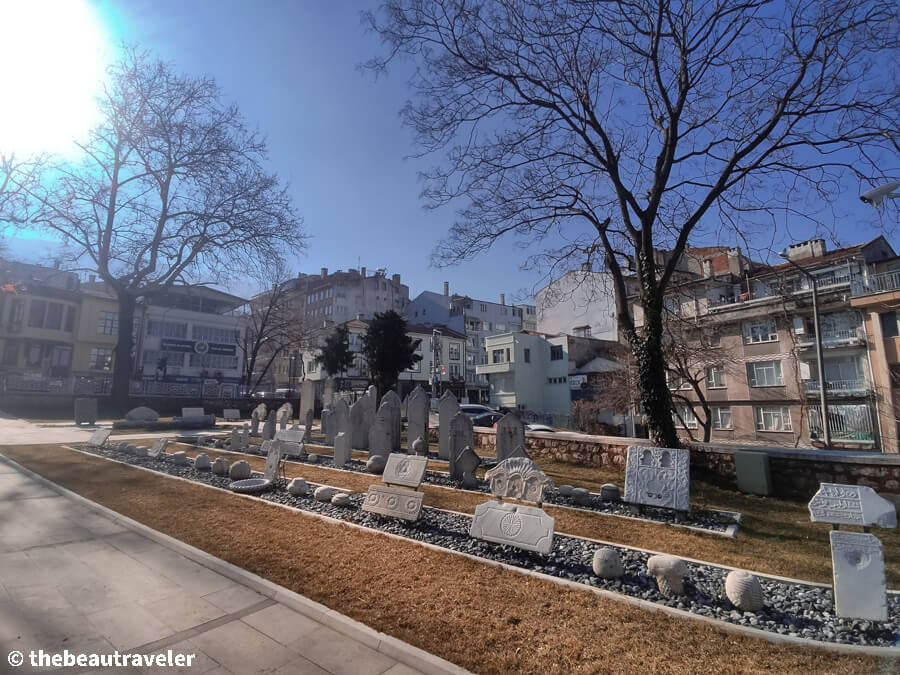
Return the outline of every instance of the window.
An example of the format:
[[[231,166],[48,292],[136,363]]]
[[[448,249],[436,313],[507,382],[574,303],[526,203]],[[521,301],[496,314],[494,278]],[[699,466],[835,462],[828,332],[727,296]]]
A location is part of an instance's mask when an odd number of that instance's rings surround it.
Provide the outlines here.
[[[676,372],[666,370],[666,378],[667,384],[670,390],[687,389],[691,389],[692,387],[691,382]]]
[[[71,306],[66,306],[65,327],[65,331],[72,332],[74,328],[75,308]]]
[[[112,362],[112,349],[96,348],[92,348],[90,354],[90,369],[95,370],[99,370],[110,371]]]
[[[486,304],[482,303],[480,303],[480,310],[481,312],[485,312],[487,311],[487,307]]]
[[[460,371],[459,364],[450,364],[449,369],[449,373],[451,377],[459,377]]]
[[[209,354],[201,355],[193,353],[190,356],[190,367],[199,367],[207,369],[214,369],[218,370],[233,369],[237,369],[237,356],[221,355],[213,355]]]
[[[588,325],[584,326],[580,326],[573,329],[575,337],[591,338],[591,327]]]
[[[494,326],[497,331],[505,331],[506,329],[506,324],[504,323],[498,323]]]
[[[529,363],[531,362],[530,355],[530,349],[526,347],[523,351],[523,358],[525,363]]]
[[[678,405],[673,412],[673,419],[676,427],[681,428],[696,429],[698,426],[697,420],[692,408],[687,405]]]
[[[235,344],[237,341],[237,332],[234,328],[200,325],[192,325],[192,339],[197,341],[218,343],[225,344]]]
[[[63,305],[60,303],[50,302],[47,308],[47,312],[44,327],[48,329],[59,330],[62,328],[63,313]]]
[[[664,306],[665,310],[674,315],[680,315],[681,311],[681,304],[679,298],[670,296],[664,299]]]
[[[725,370],[723,366],[711,366],[706,369],[706,384],[707,388],[722,388],[726,387],[725,380]]]
[[[22,322],[24,314],[24,300],[19,299],[13,301],[11,306],[10,313],[8,320],[10,324],[19,324]]]
[[[551,345],[550,356],[551,361],[559,360],[563,360],[563,347],[560,345]]]
[[[144,350],[142,360],[143,366],[147,369],[162,369],[162,360],[165,359],[165,368],[174,368],[183,366],[184,360],[184,352],[177,352],[154,350]]]
[[[98,316],[97,334],[116,335],[118,331],[118,313],[116,312],[101,311]]]
[[[732,429],[732,420],[730,407],[713,407],[711,409],[712,429]]]
[[[792,427],[789,408],[781,406],[763,406],[755,408],[756,426],[757,431],[792,431]]]
[[[706,347],[712,347],[719,346],[721,342],[721,335],[717,329],[711,329],[705,330],[701,333],[701,344]]]
[[[743,335],[745,344],[751,344],[778,341],[775,321],[770,319],[766,319],[749,322],[745,322],[743,326]]]
[[[492,352],[492,363],[496,364],[504,362],[504,349],[493,349]]]
[[[37,366],[41,364],[42,356],[42,348],[40,343],[32,343],[29,347],[26,357],[26,362],[28,366]]]
[[[47,301],[32,299],[29,311],[28,327],[39,328],[43,327],[44,317],[46,310]]]
[[[187,335],[187,323],[181,323],[165,322],[157,320],[147,320],[147,335],[152,336],[175,338],[186,339]]]
[[[18,362],[18,343],[7,341],[4,346],[2,365],[7,366],[16,366]]]
[[[449,343],[449,360],[460,360],[460,347],[459,343]]]
[[[782,386],[784,383],[782,375],[781,361],[761,361],[747,364],[748,376],[748,380],[751,387]]]
[[[880,318],[883,337],[896,337],[900,336],[900,331],[898,331],[898,324],[896,312],[888,312],[880,314]]]

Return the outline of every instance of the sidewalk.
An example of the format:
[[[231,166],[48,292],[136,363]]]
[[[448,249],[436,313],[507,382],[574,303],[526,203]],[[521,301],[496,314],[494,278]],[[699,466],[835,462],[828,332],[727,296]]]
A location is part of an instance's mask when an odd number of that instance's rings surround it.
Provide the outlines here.
[[[420,672],[398,661],[190,559],[180,553],[118,523],[88,505],[62,495],[7,464],[0,461],[0,673],[56,672],[59,668],[30,668],[30,652],[89,654],[194,654],[191,668],[67,668],[60,672],[137,673],[175,672],[243,675],[257,673],[408,675]],[[14,669],[8,662],[8,654],[14,650],[24,653],[25,665]]]

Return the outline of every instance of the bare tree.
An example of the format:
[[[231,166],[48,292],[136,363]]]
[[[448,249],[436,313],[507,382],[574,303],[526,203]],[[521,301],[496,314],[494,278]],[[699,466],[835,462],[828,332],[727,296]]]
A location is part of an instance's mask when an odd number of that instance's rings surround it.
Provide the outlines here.
[[[293,309],[289,275],[284,264],[276,264],[262,271],[261,280],[264,290],[250,301],[246,315],[247,324],[243,349],[243,379],[249,393],[254,392],[266,378],[276,359],[304,346],[311,332],[308,325]]]
[[[130,48],[110,71],[110,80],[100,100],[103,120],[80,147],[82,160],[54,165],[43,183],[27,190],[34,207],[28,224],[40,226],[68,245],[81,264],[87,263],[117,295],[119,335],[115,351],[112,396],[127,400],[132,364],[132,324],[138,298],[151,298],[176,284],[226,284],[259,262],[271,264],[304,244],[301,225],[286,190],[275,175],[265,171],[266,147],[259,134],[247,130],[236,106],[223,104],[220,90],[211,78],[182,75],[147,54]]]
[[[899,43],[895,10],[881,0],[756,0],[680,3],[669,0],[501,0],[389,0],[367,21],[386,43],[387,55],[368,64],[378,71],[400,56],[416,64],[410,82],[416,98],[402,111],[425,153],[446,151],[446,164],[426,174],[425,196],[432,207],[463,198],[460,217],[441,246],[441,262],[450,263],[477,255],[506,234],[516,234],[527,244],[543,246],[551,260],[577,252],[582,259],[602,258],[613,278],[619,323],[636,357],[642,405],[655,442],[677,446],[671,396],[664,378],[663,298],[690,238],[715,237],[727,225],[771,227],[821,212],[846,176],[879,183],[896,163],[900,92],[891,60]],[[645,323],[637,327],[628,311],[626,276],[633,267]],[[669,248],[673,254],[660,264],[654,254],[657,248]]]

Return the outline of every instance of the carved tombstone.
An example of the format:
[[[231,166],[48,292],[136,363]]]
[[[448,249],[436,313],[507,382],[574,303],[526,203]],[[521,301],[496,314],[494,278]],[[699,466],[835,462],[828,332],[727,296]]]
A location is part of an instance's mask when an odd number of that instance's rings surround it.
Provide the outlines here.
[[[373,385],[369,386],[365,395],[362,399],[366,404],[364,407],[365,428],[368,430],[374,423],[377,412],[377,388]]]
[[[232,428],[230,435],[230,444],[229,446],[231,450],[236,452],[241,449],[241,444],[240,433],[237,428]]]
[[[352,450],[350,442],[350,433],[342,431],[336,434],[334,441],[333,463],[335,468],[343,468],[352,457]]]
[[[867,486],[821,483],[818,491],[808,504],[812,522],[822,522],[840,525],[855,525],[865,527],[875,525],[886,528],[897,528],[897,514],[893,504],[879,495],[875,490]]]
[[[239,422],[241,418],[239,409],[232,409],[224,408],[223,411],[223,420],[230,422]]]
[[[350,409],[346,401],[340,398],[336,398],[333,402],[328,424],[328,435],[332,435],[332,444],[338,433],[346,433],[349,444],[351,435],[350,414]]]
[[[390,390],[382,397],[381,407],[387,406],[389,414],[388,420],[391,437],[391,452],[397,452],[400,450],[402,421],[401,412],[402,402],[398,394],[394,391]]]
[[[457,472],[461,477],[461,488],[473,490],[478,488],[478,483],[476,471],[480,464],[480,459],[471,447],[466,446],[458,455],[455,460],[454,466]]]
[[[248,448],[250,443],[250,429],[249,425],[245,423],[243,427],[241,442],[241,448],[244,449]]]
[[[407,417],[408,421],[407,436],[407,444],[410,449],[413,441],[420,437],[424,440],[427,453],[429,421],[429,397],[422,387],[417,385],[407,398]]]
[[[469,533],[471,537],[546,554],[552,550],[555,520],[540,508],[489,501],[478,505],[471,523]]]
[[[524,447],[520,445],[515,448],[509,455],[507,458],[519,457],[527,459],[531,459]]]
[[[324,382],[323,388],[322,403],[323,407],[332,407],[335,389],[335,381],[332,376],[328,376]]]
[[[879,621],[888,620],[884,555],[881,541],[872,534],[843,531],[831,531],[830,535],[832,554],[835,612],[838,617]]]
[[[301,444],[308,440],[305,429],[286,429],[277,431],[274,439],[286,442],[301,443]]]
[[[311,440],[312,427],[313,423],[314,416],[314,412],[311,408],[305,412],[305,432],[306,438]]]
[[[450,421],[449,446],[449,471],[451,480],[463,480],[462,472],[456,468],[456,459],[465,447],[474,447],[474,440],[473,425],[470,417],[460,412],[455,415]]]
[[[424,498],[423,492],[388,486],[372,485],[368,490],[361,510],[411,521],[419,520]]]
[[[456,398],[450,391],[446,391],[440,399],[438,408],[439,418],[439,456],[440,458],[449,460],[450,455],[449,448],[450,422],[454,416],[460,412],[460,408]]]
[[[382,408],[377,415],[374,423],[369,430],[369,457],[376,455],[382,455],[386,460],[391,451],[391,435],[388,418],[389,414],[387,408]]]
[[[358,450],[367,450],[369,447],[368,442],[369,426],[367,423],[367,410],[368,402],[366,397],[362,397],[350,406],[350,423],[351,429],[352,447]]]
[[[259,435],[259,426],[261,421],[265,416],[265,408],[264,404],[260,404],[251,412],[251,435],[255,437]],[[262,412],[260,415],[260,407],[262,407]]]
[[[111,433],[111,429],[96,429],[87,442],[87,446],[98,447],[102,447],[108,439]]]
[[[419,487],[425,475],[428,458],[400,453],[392,453],[388,456],[381,480],[390,485],[399,485],[415,489]]]
[[[158,458],[165,450],[169,442],[167,437],[159,438],[152,444],[151,449],[147,453],[149,457],[154,458]]]
[[[262,435],[262,440],[272,440],[275,434],[276,418],[276,411],[272,410],[270,413],[264,425]]]
[[[320,428],[321,433],[325,436],[325,444],[332,445],[335,432],[331,428],[331,417],[333,413],[331,408],[325,407],[322,411],[321,415]]]
[[[301,399],[298,414],[299,420],[305,420],[309,410],[315,411],[315,381],[307,379],[301,384]]]
[[[293,414],[293,406],[288,401],[278,409],[277,416],[277,420],[280,430],[286,429],[289,421]]]
[[[625,502],[686,511],[690,509],[690,450],[639,446],[630,446],[627,452],[625,488]]]
[[[280,464],[282,456],[282,443],[279,441],[273,441],[271,446],[268,451],[267,456],[264,473],[265,480],[275,481],[278,477]]]
[[[531,460],[523,458],[510,458],[500,463],[485,473],[485,478],[490,481],[491,493],[498,497],[512,498],[542,503],[545,491],[553,489],[553,483],[543,472],[538,465]]]
[[[497,460],[501,462],[511,456],[516,447],[526,445],[524,424],[515,413],[508,413],[497,423],[496,436],[496,452]]]

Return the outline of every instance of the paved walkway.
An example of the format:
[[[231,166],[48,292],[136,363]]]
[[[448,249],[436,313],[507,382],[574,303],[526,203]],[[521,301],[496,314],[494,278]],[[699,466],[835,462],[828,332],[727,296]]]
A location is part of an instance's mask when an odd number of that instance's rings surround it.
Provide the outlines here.
[[[51,490],[4,462],[0,462],[0,673],[54,672],[59,669],[30,667],[30,652],[89,654],[173,654],[195,655],[190,668],[68,668],[61,672],[136,673],[175,672],[243,675],[257,673],[408,675],[420,672],[191,560],[185,556],[119,524],[89,506]],[[14,650],[24,653],[25,665],[12,669],[7,656]],[[8,418],[0,423],[0,432],[7,436]]]

